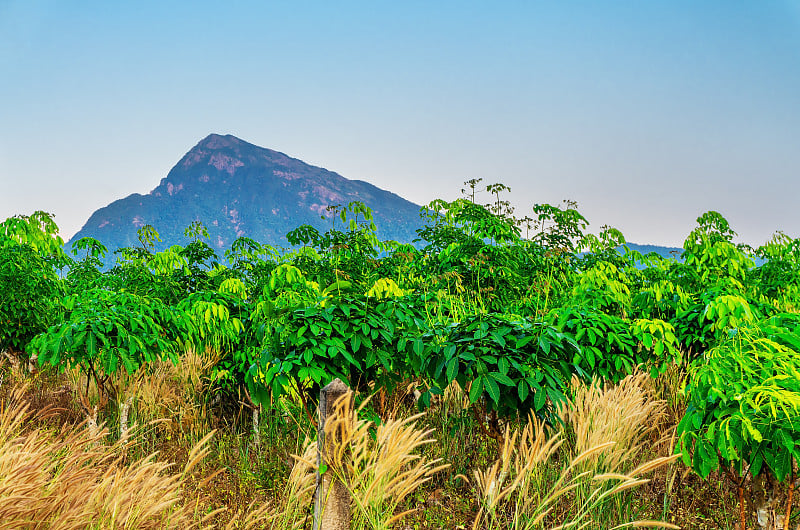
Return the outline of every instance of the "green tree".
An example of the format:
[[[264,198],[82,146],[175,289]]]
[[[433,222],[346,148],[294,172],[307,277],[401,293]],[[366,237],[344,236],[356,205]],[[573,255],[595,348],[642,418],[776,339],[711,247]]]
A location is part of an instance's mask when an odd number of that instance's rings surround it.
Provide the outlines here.
[[[17,216],[0,223],[0,306],[0,350],[28,351],[27,345],[33,337],[58,320],[61,310],[60,299],[64,294],[64,286],[55,269],[65,263],[65,256],[61,249],[62,239],[57,235],[58,229],[50,215],[40,211],[30,216]]]

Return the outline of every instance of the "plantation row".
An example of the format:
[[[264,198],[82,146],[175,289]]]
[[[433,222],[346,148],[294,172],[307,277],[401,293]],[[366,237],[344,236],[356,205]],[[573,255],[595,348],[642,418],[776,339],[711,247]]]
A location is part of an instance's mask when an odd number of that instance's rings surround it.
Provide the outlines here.
[[[119,399],[114,374],[134,373],[161,358],[176,360],[186,351],[205,352],[216,360],[212,380],[220,399],[234,399],[244,391],[256,405],[290,395],[312,416],[320,388],[338,376],[356,390],[390,392],[400,382],[417,381],[422,408],[454,382],[467,391],[470,407],[487,435],[502,441],[504,419],[533,415],[553,422],[555,407],[564,402],[572,378],[617,382],[641,368],[655,376],[674,366],[687,374],[686,413],[678,426],[677,450],[701,477],[722,469],[739,485],[742,510],[749,485],[746,476],[766,476],[779,482],[793,482],[800,431],[800,242],[779,233],[759,249],[733,243],[735,234],[721,214],[706,212],[685,240],[682,261],[616,249],[625,242],[621,232],[606,227],[597,235],[586,233],[588,223],[572,204],[533,206],[534,218],[515,219],[500,196],[501,184],[486,188],[496,199],[486,206],[474,202],[475,181],[471,198],[431,203],[422,213],[424,221],[417,246],[378,240],[369,209],[356,202],[334,211],[328,232],[304,225],[286,235],[291,248],[281,250],[241,237],[221,257],[208,245],[206,229],[198,222],[186,229],[187,244],[157,251],[158,233],[148,225],[139,230],[140,246],[114,250],[114,267],[102,267],[109,251],[98,240],[81,238],[66,255],[51,216],[41,212],[7,219],[0,227],[0,348],[61,369],[80,368],[86,380],[112,401]]]

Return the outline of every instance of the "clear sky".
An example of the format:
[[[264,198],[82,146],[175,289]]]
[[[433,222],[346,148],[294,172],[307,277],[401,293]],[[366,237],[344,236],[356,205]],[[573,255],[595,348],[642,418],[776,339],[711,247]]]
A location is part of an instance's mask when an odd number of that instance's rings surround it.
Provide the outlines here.
[[[129,194],[150,192],[189,148],[211,132],[231,135],[393,191],[417,203],[458,197],[463,181],[479,177],[508,185],[519,216],[529,215],[532,203],[576,200],[595,231],[603,224],[616,226],[633,242],[679,245],[700,213],[712,209],[723,213],[744,241],[760,245],[778,228],[797,238],[800,231],[800,0],[526,1],[307,1],[150,2],[0,0],[0,218],[41,209],[55,213],[65,239],[78,230],[93,211]]]

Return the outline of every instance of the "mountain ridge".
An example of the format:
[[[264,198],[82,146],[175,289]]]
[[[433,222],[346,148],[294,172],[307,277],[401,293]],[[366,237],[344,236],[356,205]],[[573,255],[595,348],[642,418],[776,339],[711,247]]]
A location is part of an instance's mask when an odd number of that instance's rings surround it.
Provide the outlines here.
[[[635,243],[633,242],[626,242],[625,245],[632,250],[637,251],[644,255],[653,252],[665,258],[672,259],[681,260],[681,254],[683,253],[684,249],[680,247],[675,247],[659,245]]]
[[[112,251],[120,247],[139,246],[137,230],[145,225],[153,225],[163,241],[155,246],[157,250],[188,242],[183,230],[195,221],[201,221],[209,232],[209,244],[219,252],[225,250],[237,238],[243,236],[278,247],[288,246],[285,234],[306,223],[323,232],[331,227],[331,221],[321,219],[328,206],[359,200],[371,208],[380,238],[410,243],[416,236],[415,229],[421,226],[420,207],[394,193],[377,187],[363,180],[352,180],[325,168],[314,166],[279,151],[256,145],[229,134],[211,133],[186,152],[152,190],[145,194],[133,193],[94,211],[84,225],[67,243],[67,247],[82,237],[94,237]],[[642,253],[655,252],[665,257],[679,258],[680,248],[646,244],[628,243],[629,247]]]
[[[320,219],[328,206],[359,200],[372,209],[379,237],[408,243],[416,236],[415,229],[420,225],[419,206],[393,193],[361,180],[350,180],[335,172],[309,164],[280,152],[244,141],[232,135],[209,134],[189,150],[148,194],[133,193],[96,210],[68,244],[85,236],[95,237],[110,249],[138,244],[137,230],[147,224],[152,225],[159,233],[163,241],[157,248],[186,242],[182,231],[194,221],[202,221],[209,233],[211,246],[217,250],[224,250],[238,237],[244,236],[276,246],[286,246],[285,234],[305,223],[323,231],[330,227],[330,221]]]

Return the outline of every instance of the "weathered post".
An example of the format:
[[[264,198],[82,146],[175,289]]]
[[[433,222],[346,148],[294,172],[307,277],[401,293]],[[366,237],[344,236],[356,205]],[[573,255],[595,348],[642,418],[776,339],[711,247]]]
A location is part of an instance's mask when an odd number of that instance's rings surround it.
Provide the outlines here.
[[[327,471],[321,474],[317,471],[317,479],[316,483],[313,530],[349,530],[351,518],[350,505],[351,500],[348,490],[332,470],[325,468],[330,460],[327,456],[339,453],[338,447],[343,441],[340,433],[334,433],[329,437],[325,437],[325,426],[328,419],[334,412],[334,405],[338,399],[346,395],[351,390],[338,378],[320,390],[318,440],[318,468]]]

